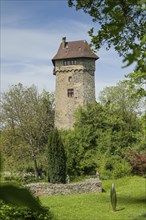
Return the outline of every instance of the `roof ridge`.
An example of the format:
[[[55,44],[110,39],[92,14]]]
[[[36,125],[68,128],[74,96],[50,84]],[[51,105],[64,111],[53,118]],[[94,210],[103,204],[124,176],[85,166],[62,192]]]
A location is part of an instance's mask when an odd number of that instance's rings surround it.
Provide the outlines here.
[[[76,42],[81,42],[79,41],[88,42],[85,40],[77,40],[73,41],[66,41],[67,43]]]

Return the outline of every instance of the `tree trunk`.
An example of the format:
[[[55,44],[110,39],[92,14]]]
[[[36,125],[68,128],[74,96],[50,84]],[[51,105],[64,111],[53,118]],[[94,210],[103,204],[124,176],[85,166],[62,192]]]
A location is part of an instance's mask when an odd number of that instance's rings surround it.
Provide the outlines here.
[[[40,176],[39,169],[37,163],[36,156],[34,152],[34,149],[32,152],[32,158],[34,162],[34,166],[36,178],[36,180],[38,180]]]

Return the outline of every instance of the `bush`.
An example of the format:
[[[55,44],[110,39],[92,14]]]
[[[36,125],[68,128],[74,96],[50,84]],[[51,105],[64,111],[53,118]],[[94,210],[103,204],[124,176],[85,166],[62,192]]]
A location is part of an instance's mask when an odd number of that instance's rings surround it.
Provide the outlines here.
[[[112,174],[113,179],[114,178],[119,178],[130,175],[131,173],[131,168],[129,164],[123,159],[120,161],[115,163],[114,166]]]
[[[47,209],[42,212],[33,211],[25,207],[18,207],[11,205],[5,204],[4,202],[0,201],[0,207],[1,205],[0,214],[0,219],[3,220],[34,220],[52,220],[54,219],[50,212],[49,213],[49,209]]]
[[[108,180],[112,178],[112,175],[111,171],[107,170],[101,170],[100,179],[103,180]]]
[[[113,178],[119,178],[130,175],[131,173],[131,168],[128,162],[124,159],[117,155],[110,156],[108,155],[104,155],[102,160],[99,165],[99,168],[100,178],[105,180]]]
[[[4,174],[2,177],[1,181],[8,182],[16,182],[20,184],[23,182],[23,181],[20,175],[16,174]]]
[[[30,173],[25,173],[21,174],[23,182],[26,184],[33,182],[36,182],[37,181],[35,175],[33,173],[29,172]]]
[[[135,152],[137,151],[130,151],[128,152],[126,157],[130,164],[131,165],[132,173],[138,175],[146,175],[146,153],[140,153],[142,154]]]

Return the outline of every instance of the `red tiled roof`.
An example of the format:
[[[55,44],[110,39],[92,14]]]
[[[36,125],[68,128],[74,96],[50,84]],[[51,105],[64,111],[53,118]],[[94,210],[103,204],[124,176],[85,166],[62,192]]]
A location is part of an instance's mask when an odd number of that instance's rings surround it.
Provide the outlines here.
[[[61,43],[57,53],[53,58],[52,61],[64,59],[77,58],[91,58],[97,60],[99,57],[95,54],[93,53],[88,44],[87,41],[82,40],[69,42],[66,42],[66,38],[63,38],[63,39],[62,43]]]

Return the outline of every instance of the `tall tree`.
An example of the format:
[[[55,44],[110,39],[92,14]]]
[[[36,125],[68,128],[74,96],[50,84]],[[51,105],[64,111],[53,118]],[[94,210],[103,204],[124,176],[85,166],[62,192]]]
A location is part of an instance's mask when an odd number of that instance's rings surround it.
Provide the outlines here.
[[[66,157],[64,149],[64,146],[62,142],[61,137],[57,129],[55,129],[50,132],[48,142],[48,180],[52,183],[65,183],[66,179]]]
[[[67,172],[71,175],[93,174],[97,168],[103,164],[107,165],[107,169],[111,169],[117,161],[121,162],[124,161],[125,154],[126,150],[130,149],[139,148],[139,150],[142,150],[144,146],[144,141],[141,134],[143,131],[140,119],[139,109],[140,101],[139,97],[132,98],[131,95],[133,89],[129,88],[129,84],[124,81],[113,87],[108,87],[103,90],[100,97],[101,103],[91,103],[87,105],[86,109],[81,108],[80,107],[76,113],[75,118],[74,130],[69,131],[62,134],[63,139],[67,156]]]
[[[138,137],[137,136],[141,128],[139,117],[142,115],[142,104],[143,104],[141,96],[137,96],[133,97],[132,93],[134,93],[136,89],[129,86],[129,82],[125,81],[121,81],[115,86],[107,87],[101,91],[99,98],[102,105],[103,105],[107,108],[109,120],[110,125],[112,129],[112,141],[114,145],[123,148],[130,146],[131,147],[138,141]]]
[[[15,142],[18,138],[28,146],[29,146],[29,152],[33,160],[37,178],[40,175],[37,162],[37,156],[47,142],[49,132],[53,129],[54,123],[54,99],[53,94],[49,94],[48,92],[44,91],[39,95],[35,85],[28,88],[23,87],[22,83],[17,85],[12,86],[9,91],[4,93],[2,96],[2,108],[1,112],[2,120],[2,130],[9,131],[10,137],[6,137],[11,141],[11,145],[19,144]]]
[[[114,49],[118,52],[120,56],[123,56],[123,61],[125,62],[125,66],[131,65],[132,63],[136,63],[135,74],[130,74],[129,77],[134,79],[135,83],[141,83],[143,86],[146,78],[145,71],[146,73],[146,64],[145,66],[146,58],[146,37],[145,33],[146,19],[146,4],[145,0],[118,0],[114,1],[108,0],[68,0],[69,6],[74,6],[78,10],[82,10],[88,14],[92,17],[93,22],[97,23],[98,25],[90,30],[89,34],[91,37],[91,42],[95,49],[99,49],[104,43],[107,49],[114,45]],[[145,94],[142,86],[141,88],[141,95]]]

